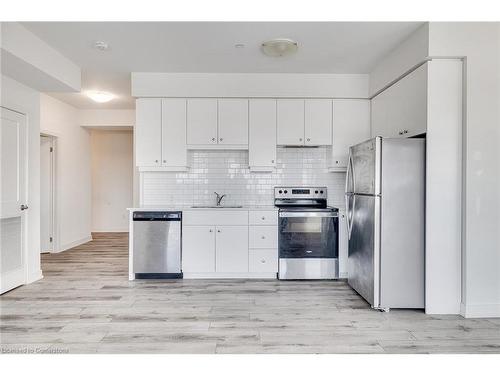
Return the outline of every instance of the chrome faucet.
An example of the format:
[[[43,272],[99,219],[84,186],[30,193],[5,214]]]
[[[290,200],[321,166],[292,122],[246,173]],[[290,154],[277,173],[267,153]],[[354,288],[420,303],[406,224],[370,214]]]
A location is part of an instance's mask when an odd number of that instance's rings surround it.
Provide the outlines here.
[[[221,206],[222,199],[226,196],[225,194],[221,195],[216,192],[213,193],[216,195],[216,204],[217,206]]]

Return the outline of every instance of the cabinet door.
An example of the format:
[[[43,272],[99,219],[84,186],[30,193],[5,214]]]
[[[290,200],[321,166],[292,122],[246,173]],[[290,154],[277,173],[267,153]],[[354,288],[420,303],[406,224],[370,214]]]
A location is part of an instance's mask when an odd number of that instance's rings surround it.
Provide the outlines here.
[[[425,133],[427,128],[427,63],[420,67],[388,88],[372,99],[372,136],[395,137],[408,137],[420,134]]]
[[[136,100],[136,111],[135,138],[135,150],[136,166],[160,166],[162,153],[161,146],[162,139],[161,132],[161,128],[162,104],[161,99],[153,98],[141,98]]]
[[[218,104],[218,144],[237,145],[248,145],[248,99],[219,99]]]
[[[332,145],[332,122],[333,118],[332,107],[332,100],[328,99],[305,99],[305,145],[307,146]]]
[[[187,166],[186,128],[186,99],[162,99],[162,166],[184,167]]]
[[[275,167],[276,163],[276,100],[272,99],[251,99],[249,102],[249,167]]]
[[[332,156],[331,167],[336,168],[346,168],[347,166],[349,147],[369,139],[370,137],[370,101],[367,99],[335,99],[333,103],[333,111],[334,115],[333,128],[333,133]]]
[[[278,145],[304,145],[304,99],[277,99],[277,141]]]
[[[187,99],[187,143],[193,145],[212,145],[217,144],[217,99]]]
[[[184,226],[182,236],[182,268],[183,272],[191,273],[200,272],[215,272],[215,261],[216,257],[215,250],[215,227],[211,226]]]
[[[216,272],[248,272],[248,226],[216,226]]]

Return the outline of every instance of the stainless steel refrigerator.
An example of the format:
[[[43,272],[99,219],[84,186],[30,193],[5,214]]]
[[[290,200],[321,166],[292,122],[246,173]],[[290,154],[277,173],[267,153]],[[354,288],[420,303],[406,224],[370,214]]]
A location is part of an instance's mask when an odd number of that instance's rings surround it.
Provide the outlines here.
[[[376,309],[387,310],[391,308],[424,308],[425,296],[424,264],[425,248],[425,139],[397,139],[377,137],[350,148],[346,180],[346,208],[348,239],[348,283],[353,288]]]

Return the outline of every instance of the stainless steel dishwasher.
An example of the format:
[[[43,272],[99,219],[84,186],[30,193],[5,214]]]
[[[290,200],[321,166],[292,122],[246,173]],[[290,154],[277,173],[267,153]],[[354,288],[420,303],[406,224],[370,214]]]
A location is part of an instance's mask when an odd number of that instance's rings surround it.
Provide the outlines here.
[[[138,279],[145,278],[151,279],[158,278],[182,278],[181,261],[182,211],[135,211],[133,214],[133,262],[135,277]]]

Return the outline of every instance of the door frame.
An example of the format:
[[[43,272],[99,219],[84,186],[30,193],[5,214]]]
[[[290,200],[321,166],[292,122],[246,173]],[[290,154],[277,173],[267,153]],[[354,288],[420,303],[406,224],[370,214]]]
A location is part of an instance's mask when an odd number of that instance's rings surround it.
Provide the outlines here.
[[[51,176],[51,208],[52,234],[52,249],[48,253],[55,253],[59,252],[59,225],[58,216],[57,193],[57,155],[56,157],[57,149],[57,143],[58,139],[57,135],[47,131],[40,131],[40,138],[43,137],[50,138],[51,142],[52,151],[50,161],[51,159],[51,166],[50,170]],[[40,253],[42,254],[41,248]]]

